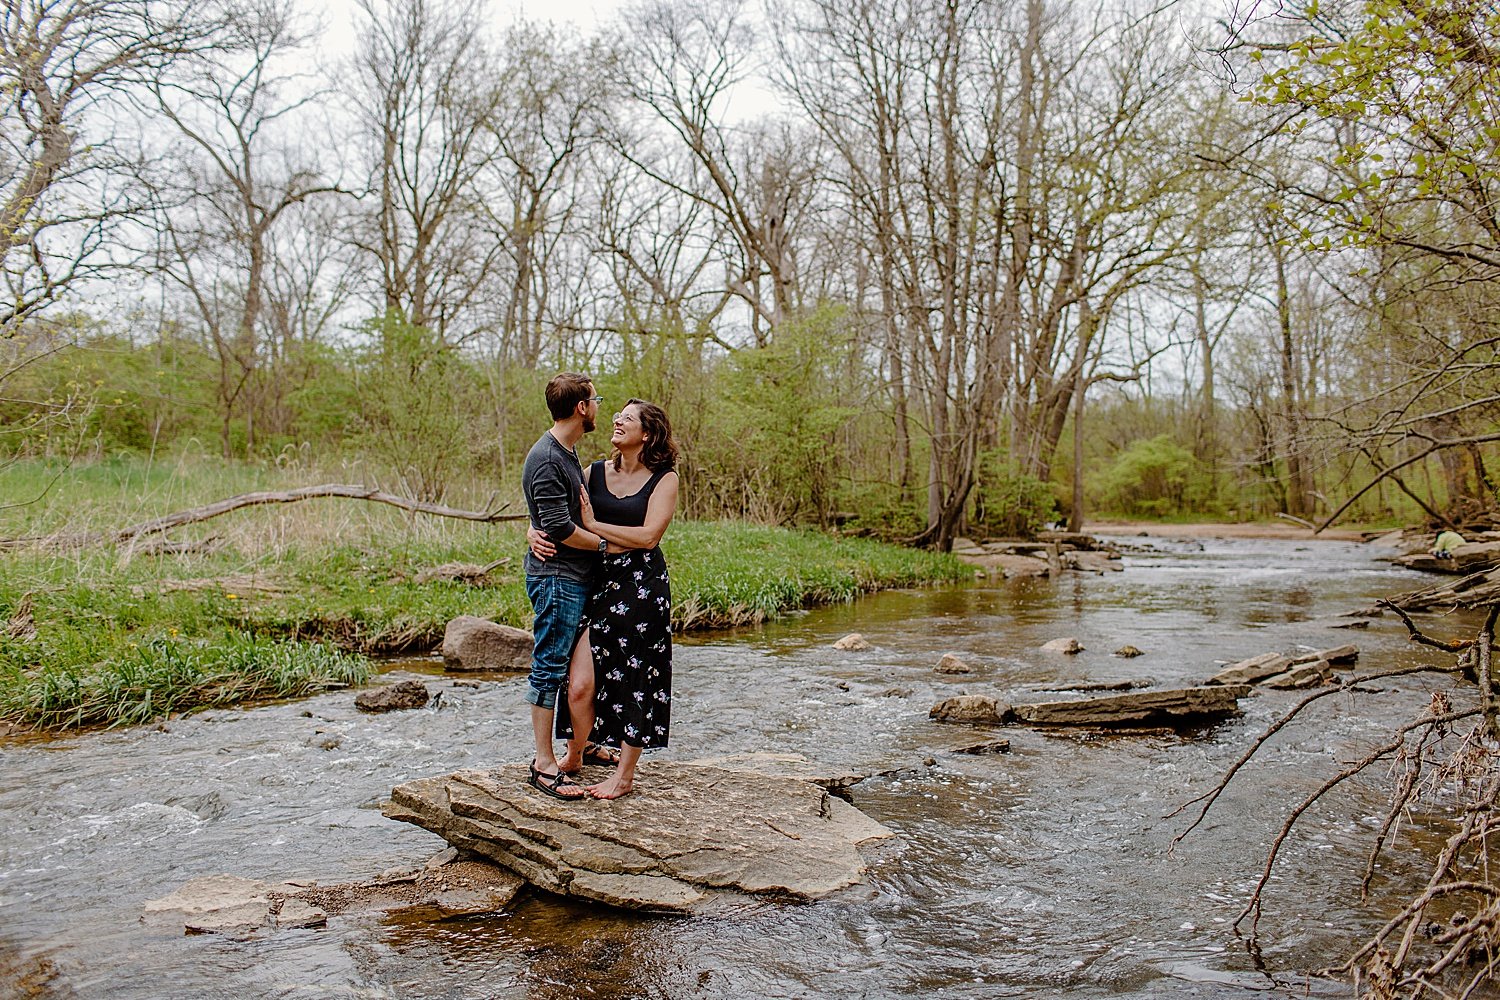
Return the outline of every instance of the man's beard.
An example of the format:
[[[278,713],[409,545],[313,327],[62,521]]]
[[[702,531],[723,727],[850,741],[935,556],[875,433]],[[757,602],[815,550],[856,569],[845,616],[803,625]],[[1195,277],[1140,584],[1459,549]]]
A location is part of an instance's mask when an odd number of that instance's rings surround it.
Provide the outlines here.
[[[596,421],[594,417],[585,415],[583,421],[583,429],[585,433],[588,433],[594,431],[596,427]]]

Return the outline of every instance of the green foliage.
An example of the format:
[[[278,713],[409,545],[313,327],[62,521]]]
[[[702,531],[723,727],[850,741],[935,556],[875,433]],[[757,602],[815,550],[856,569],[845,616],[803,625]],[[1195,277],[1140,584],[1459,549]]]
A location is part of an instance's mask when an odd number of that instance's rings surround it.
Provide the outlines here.
[[[1105,509],[1130,516],[1164,516],[1181,514],[1188,509],[1195,484],[1200,489],[1207,482],[1191,453],[1177,443],[1168,435],[1134,441],[1118,455],[1108,469],[1088,478],[1088,490]]]
[[[1250,97],[1264,106],[1296,108],[1303,113],[1298,128],[1320,117],[1360,123],[1357,132],[1342,133],[1328,162],[1344,185],[1334,201],[1323,206],[1343,245],[1404,244],[1414,228],[1429,232],[1436,244],[1453,241],[1473,224],[1481,242],[1494,246],[1493,238],[1481,235],[1491,214],[1494,185],[1500,181],[1500,125],[1496,125],[1495,102],[1500,96],[1500,62],[1492,57],[1500,38],[1500,6],[1490,3],[1454,3],[1449,0],[1365,0],[1357,22],[1342,21],[1342,8],[1305,8],[1305,32],[1289,44],[1257,50],[1254,56],[1267,67]],[[1437,201],[1458,210],[1458,226],[1452,214],[1425,211]],[[1333,240],[1324,236],[1317,245],[1332,250]],[[1313,239],[1312,224],[1302,225],[1304,236]]]
[[[0,639],[0,717],[42,727],[138,724],[184,709],[243,702],[248,700],[305,696],[325,689],[366,682],[371,672],[367,661],[320,644],[270,640],[232,631],[188,639],[173,632],[128,640],[123,633],[89,636],[76,632],[65,632],[36,640]]]
[[[1053,486],[1049,483],[1019,472],[1004,460],[1004,455],[991,451],[980,458],[981,475],[976,494],[976,525],[989,535],[1009,537],[1032,537],[1057,516],[1057,504]]]
[[[714,491],[724,515],[778,523],[811,522],[826,526],[837,502],[839,433],[860,411],[850,401],[857,389],[847,377],[853,344],[841,310],[825,309],[780,327],[769,345],[736,351],[720,369],[717,382],[722,400],[691,459],[701,471],[701,487]]]
[[[431,501],[442,499],[451,480],[469,459],[466,416],[475,396],[471,369],[457,353],[434,332],[410,324],[394,311],[365,324],[364,331],[372,340],[359,360],[356,379],[359,426],[358,441],[370,455],[397,474],[410,496]]]
[[[135,558],[104,546],[68,554],[25,548],[9,552],[0,566],[0,624],[29,612],[37,635],[0,643],[0,719],[44,726],[139,722],[167,712],[254,698],[295,696],[330,684],[361,683],[369,654],[428,652],[438,646],[448,620],[470,614],[528,629],[532,613],[517,571],[524,543],[522,526],[410,518],[388,507],[345,501],[311,501],[286,508],[238,511],[214,525],[236,544],[207,554]],[[800,531],[732,523],[678,520],[662,543],[673,574],[674,626],[682,630],[757,622],[792,607],[850,599],[866,590],[966,579],[969,571],[952,557]],[[118,512],[136,494],[212,497],[225,467],[216,459],[170,469],[131,459],[71,468],[54,487],[55,509],[71,511],[70,531],[119,527]],[[483,566],[506,554],[513,560],[480,585],[442,580],[418,582],[424,571],[450,562]],[[56,473],[34,462],[0,470],[0,489],[33,483]],[[0,526],[10,535],[24,511],[0,512]],[[283,486],[263,480],[238,486]]]
[[[862,593],[889,588],[971,579],[973,571],[950,555],[888,545],[869,539],[837,539],[809,529],[796,531],[731,522],[699,523],[673,527],[663,545],[673,578],[674,628],[693,629],[758,623],[792,608],[849,601]]]

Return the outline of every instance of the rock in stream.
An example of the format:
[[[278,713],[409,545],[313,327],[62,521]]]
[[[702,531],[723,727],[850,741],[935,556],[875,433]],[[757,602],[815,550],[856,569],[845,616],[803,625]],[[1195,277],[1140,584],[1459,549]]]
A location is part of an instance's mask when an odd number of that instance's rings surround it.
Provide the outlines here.
[[[815,899],[860,881],[866,866],[856,845],[892,836],[892,832],[816,784],[795,778],[692,764],[666,763],[653,767],[632,794],[618,800],[569,802],[553,799],[526,785],[527,765],[514,763],[494,770],[467,770],[408,782],[394,788],[384,815],[426,828],[458,848],[501,864],[543,890],[625,908],[682,913],[720,893],[762,894],[794,899]]]

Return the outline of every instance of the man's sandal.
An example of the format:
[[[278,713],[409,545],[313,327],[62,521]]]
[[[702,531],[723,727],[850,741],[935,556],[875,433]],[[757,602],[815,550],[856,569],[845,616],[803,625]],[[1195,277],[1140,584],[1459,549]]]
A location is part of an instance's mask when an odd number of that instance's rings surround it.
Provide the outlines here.
[[[587,742],[581,756],[584,764],[597,764],[607,766],[614,766],[618,764],[621,758],[621,751],[614,747],[591,742]]]
[[[592,764],[613,767],[619,763],[620,757],[620,751],[616,748],[590,741],[586,743],[585,747],[581,753],[581,761],[579,767],[563,772],[575,778],[581,774],[583,765]]]
[[[560,771],[555,774],[544,774],[538,771],[533,760],[529,767],[530,773],[527,783],[549,796],[565,801],[582,801],[591,797],[584,787],[574,782],[566,772]],[[579,790],[581,794],[563,794],[562,788],[573,788]]]

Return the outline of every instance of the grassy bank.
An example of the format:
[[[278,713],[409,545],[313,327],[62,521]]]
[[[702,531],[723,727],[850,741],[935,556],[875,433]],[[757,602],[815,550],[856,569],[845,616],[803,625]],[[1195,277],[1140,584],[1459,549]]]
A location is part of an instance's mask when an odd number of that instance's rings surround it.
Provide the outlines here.
[[[523,527],[410,516],[382,505],[346,500],[314,500],[292,505],[248,509],[178,531],[175,541],[210,541],[210,552],[146,556],[113,546],[58,553],[32,547],[0,553],[0,720],[27,726],[58,727],[139,723],[175,711],[261,698],[293,697],[368,679],[370,655],[433,650],[450,618],[466,613],[529,629],[531,615],[520,573]],[[848,600],[865,591],[966,579],[970,571],[950,557],[813,533],[730,523],[675,522],[663,546],[672,572],[675,628],[700,629],[759,622],[791,608]],[[44,503],[20,508],[0,524],[0,537],[115,528],[245,489],[303,485],[244,474],[214,483],[125,467],[113,470],[88,469],[55,484]],[[483,565],[508,555],[512,560],[478,583],[429,578],[432,570],[451,564]],[[19,497],[40,478],[38,469],[14,469],[0,483],[5,496]],[[150,504],[139,500],[143,488],[156,497]]]

